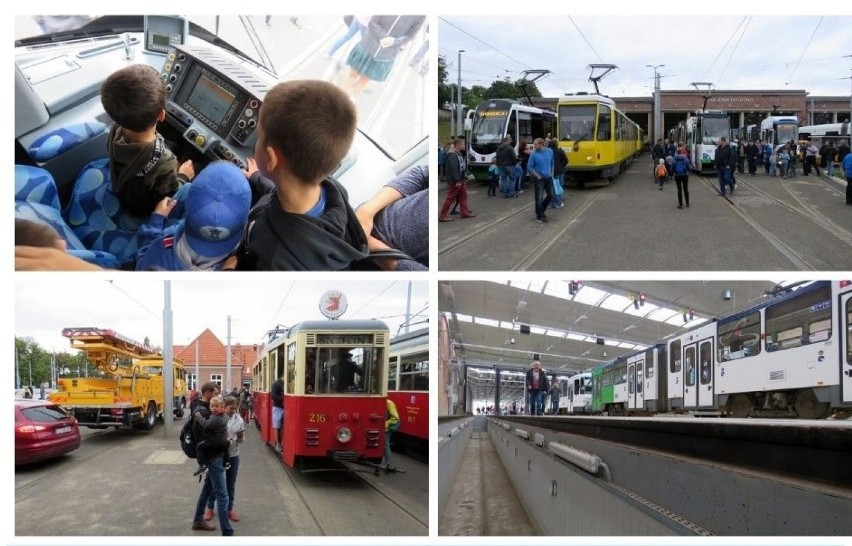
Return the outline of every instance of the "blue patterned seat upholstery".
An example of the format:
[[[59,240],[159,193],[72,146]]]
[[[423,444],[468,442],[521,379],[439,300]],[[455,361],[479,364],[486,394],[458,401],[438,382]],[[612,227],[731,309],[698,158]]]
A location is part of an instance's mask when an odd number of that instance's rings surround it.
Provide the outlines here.
[[[138,228],[145,220],[130,215],[123,211],[117,198],[113,192],[110,181],[108,159],[104,158],[91,162],[83,169],[75,182],[70,201],[63,213],[68,225],[87,249],[107,252],[115,256],[123,267],[131,267],[135,262],[138,245]]]
[[[41,136],[28,147],[28,154],[36,161],[45,162],[95,137],[106,131],[107,125],[98,121],[91,121],[72,124],[56,129],[47,134]]]
[[[119,266],[119,262],[111,253],[89,250],[69,227],[62,216],[55,181],[49,172],[41,168],[21,165],[15,165],[15,217],[48,224],[64,239],[69,253],[91,263],[107,268],[115,268]]]

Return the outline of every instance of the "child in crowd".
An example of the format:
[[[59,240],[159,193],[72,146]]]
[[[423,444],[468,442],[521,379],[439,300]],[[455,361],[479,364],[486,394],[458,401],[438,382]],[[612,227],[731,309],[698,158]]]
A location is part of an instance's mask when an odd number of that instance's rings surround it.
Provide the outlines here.
[[[235,488],[239,466],[239,446],[243,441],[245,429],[245,422],[238,412],[239,399],[233,396],[226,396],[224,400],[225,415],[228,417],[227,432],[230,443],[225,459],[226,467],[226,486],[229,500],[227,510],[228,518],[232,521],[237,522],[241,519],[234,509],[235,495]],[[203,517],[205,521],[210,521],[214,515],[215,496],[210,495],[207,504]]]
[[[661,158],[658,160],[658,164],[655,169],[655,178],[659,186],[659,189],[662,190],[664,185],[667,180],[668,176],[668,171],[665,159]]]
[[[193,164],[189,160],[178,166],[177,158],[167,147],[163,138],[157,131],[157,123],[165,120],[166,86],[157,70],[150,66],[136,64],[128,66],[113,73],[105,80],[101,88],[101,101],[106,112],[115,122],[110,131],[108,142],[110,177],[113,190],[123,208],[133,215],[144,217],[151,214],[157,204],[165,197],[174,195],[182,183],[190,181],[194,176]]]
[[[497,161],[496,157],[492,159],[492,163],[489,167],[488,172],[489,176],[488,181],[488,186],[487,197],[496,197],[496,190],[498,186],[501,169],[497,165]]]
[[[194,419],[203,431],[203,438],[197,443],[196,456],[198,467],[192,476],[198,476],[207,470],[209,463],[214,459],[226,455],[230,442],[228,438],[228,421],[222,396],[215,396],[210,399],[210,418],[204,418],[199,411],[194,414]],[[230,465],[228,457],[224,458],[224,467],[227,471]]]
[[[356,130],[356,109],[351,99],[338,86],[319,80],[295,80],[279,83],[268,92],[260,109],[254,160],[249,161],[248,177],[263,176],[274,182],[275,190],[262,196],[250,212],[248,226],[239,253],[239,269],[278,270],[344,270],[368,255],[367,237],[348,201],[347,192],[340,183],[329,177],[350,150]]]
[[[251,192],[244,173],[232,163],[223,161],[212,163],[202,170],[188,190],[185,204],[186,216],[175,224],[164,228],[168,214],[176,204],[176,200],[165,196],[157,205],[148,222],[140,227],[140,246],[137,256],[136,270],[208,270],[233,269],[237,263],[235,259],[227,260],[236,250],[244,233],[251,202]]]

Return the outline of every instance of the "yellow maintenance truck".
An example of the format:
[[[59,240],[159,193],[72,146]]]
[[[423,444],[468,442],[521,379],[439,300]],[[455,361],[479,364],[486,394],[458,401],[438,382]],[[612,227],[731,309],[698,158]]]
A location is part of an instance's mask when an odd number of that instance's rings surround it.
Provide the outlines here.
[[[62,335],[70,339],[71,347],[83,351],[89,361],[103,373],[102,377],[59,378],[58,391],[49,395],[49,400],[62,405],[76,417],[80,426],[99,428],[132,426],[152,430],[158,419],[162,419],[165,406],[164,364],[162,355],[152,348],[120,335],[113,330],[88,327],[64,328]],[[181,362],[173,360],[174,387],[173,392],[174,412],[176,417],[182,417],[187,400],[186,373]]]

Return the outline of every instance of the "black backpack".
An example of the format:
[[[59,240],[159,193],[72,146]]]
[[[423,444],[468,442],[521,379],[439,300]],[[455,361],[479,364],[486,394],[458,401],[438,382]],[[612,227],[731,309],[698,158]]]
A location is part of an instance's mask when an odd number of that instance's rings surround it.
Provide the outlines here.
[[[198,443],[193,432],[193,420],[191,416],[182,428],[179,439],[180,445],[187,457],[195,459],[197,455],[197,445]]]

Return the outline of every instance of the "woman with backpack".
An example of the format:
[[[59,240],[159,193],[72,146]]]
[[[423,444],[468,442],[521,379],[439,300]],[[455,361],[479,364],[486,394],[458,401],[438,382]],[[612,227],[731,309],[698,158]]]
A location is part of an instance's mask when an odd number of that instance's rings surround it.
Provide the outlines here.
[[[688,189],[689,167],[689,160],[686,154],[686,150],[680,142],[674,158],[673,167],[674,176],[677,189],[678,199],[678,209],[682,209],[685,197],[686,207],[689,208],[689,193]]]

